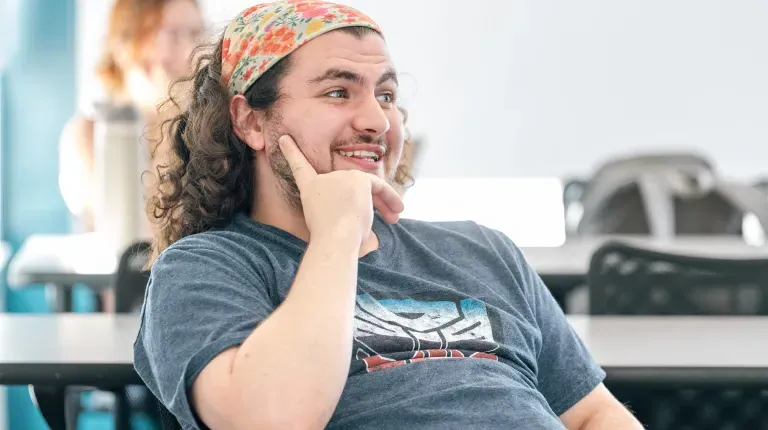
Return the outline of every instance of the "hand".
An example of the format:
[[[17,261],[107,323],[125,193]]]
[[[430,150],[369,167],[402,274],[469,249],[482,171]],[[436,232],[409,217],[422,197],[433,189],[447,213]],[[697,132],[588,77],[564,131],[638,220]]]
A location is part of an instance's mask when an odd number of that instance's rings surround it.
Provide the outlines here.
[[[373,207],[377,209],[387,223],[396,223],[404,207],[400,196],[388,183],[375,175],[355,170],[334,171],[326,174],[318,174],[290,136],[284,135],[279,140],[279,146],[291,169],[300,192],[305,220],[311,236],[337,232],[359,233],[361,242],[369,236],[373,219]]]

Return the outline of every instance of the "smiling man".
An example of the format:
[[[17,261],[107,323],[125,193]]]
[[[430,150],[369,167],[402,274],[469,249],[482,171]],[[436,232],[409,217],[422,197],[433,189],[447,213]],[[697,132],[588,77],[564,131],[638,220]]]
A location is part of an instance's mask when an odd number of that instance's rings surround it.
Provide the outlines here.
[[[398,219],[403,204],[392,186],[405,183],[409,176],[402,159],[405,137],[404,112],[399,108],[397,75],[380,28],[369,18],[350,7],[318,1],[285,1],[251,7],[233,19],[215,50],[198,65],[188,109],[173,121],[173,150],[178,159],[159,171],[158,193],[148,207],[158,223],[154,260],[135,351],[135,368],[151,390],[186,428],[239,429],[294,428],[418,428],[633,429],[641,426],[602,384],[604,372],[596,365],[539,278],[526,263],[518,248],[502,234],[471,222],[431,223]]]

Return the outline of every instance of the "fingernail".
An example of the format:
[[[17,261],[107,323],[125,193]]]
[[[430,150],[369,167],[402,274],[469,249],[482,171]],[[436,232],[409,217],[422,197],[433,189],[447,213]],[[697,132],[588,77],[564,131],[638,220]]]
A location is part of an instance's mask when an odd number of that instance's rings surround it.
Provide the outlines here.
[[[284,145],[284,144],[286,140],[286,136],[282,136],[278,139],[278,143],[280,146]]]

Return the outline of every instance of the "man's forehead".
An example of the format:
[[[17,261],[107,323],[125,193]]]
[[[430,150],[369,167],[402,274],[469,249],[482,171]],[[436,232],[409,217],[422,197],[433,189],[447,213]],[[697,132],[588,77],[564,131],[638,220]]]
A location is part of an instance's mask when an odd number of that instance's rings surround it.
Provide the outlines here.
[[[385,42],[377,33],[372,33],[359,37],[337,30],[319,37],[309,42],[294,52],[292,66],[301,75],[314,77],[331,69],[344,70],[349,70],[360,74],[371,75],[370,78],[378,78],[380,74],[396,70]]]

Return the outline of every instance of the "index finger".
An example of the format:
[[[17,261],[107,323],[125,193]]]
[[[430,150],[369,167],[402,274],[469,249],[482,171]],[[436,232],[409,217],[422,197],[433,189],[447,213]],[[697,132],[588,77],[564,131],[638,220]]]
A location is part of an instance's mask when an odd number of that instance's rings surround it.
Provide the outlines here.
[[[293,139],[287,135],[282,135],[278,141],[279,147],[287,161],[295,179],[297,186],[301,189],[302,185],[306,183],[315,177],[317,173],[301,151]]]
[[[389,223],[394,223],[398,221],[399,215],[404,209],[404,205],[401,197],[394,188],[382,179],[374,175],[369,174],[371,181],[371,190],[375,207],[377,208],[384,219]]]

